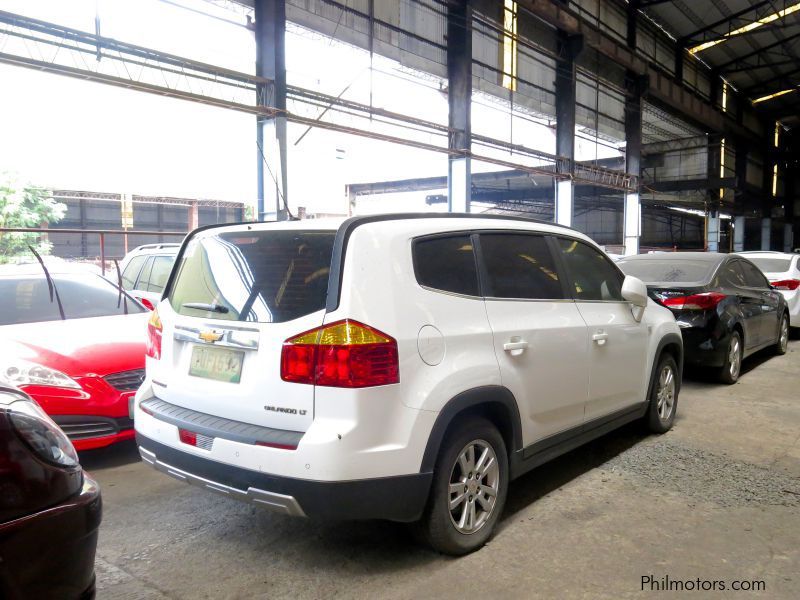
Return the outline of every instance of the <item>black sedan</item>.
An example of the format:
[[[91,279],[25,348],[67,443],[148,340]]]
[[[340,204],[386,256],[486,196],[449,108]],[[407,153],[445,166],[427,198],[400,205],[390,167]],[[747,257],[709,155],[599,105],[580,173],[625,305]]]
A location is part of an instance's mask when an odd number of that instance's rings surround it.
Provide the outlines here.
[[[672,310],[683,335],[686,363],[718,369],[720,380],[726,383],[735,383],[739,377],[742,359],[755,352],[771,346],[780,355],[787,351],[789,333],[789,315],[786,303],[781,294],[773,289],[759,269],[750,261],[740,256],[717,253],[659,253],[627,257],[617,263],[624,273],[640,278],[647,284],[651,298]]]
[[[28,599],[85,599],[94,597],[94,561],[102,509],[98,485],[82,471],[74,448],[66,436],[29,396],[18,390],[0,385],[0,598],[7,600]]]

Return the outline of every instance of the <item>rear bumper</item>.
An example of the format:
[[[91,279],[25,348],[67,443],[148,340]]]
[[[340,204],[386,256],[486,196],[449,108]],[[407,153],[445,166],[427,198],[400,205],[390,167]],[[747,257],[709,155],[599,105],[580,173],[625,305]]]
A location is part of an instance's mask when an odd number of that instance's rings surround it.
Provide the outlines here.
[[[722,367],[725,363],[730,334],[723,331],[721,336],[713,327],[692,327],[690,328],[682,328],[682,334],[684,345],[684,364],[689,365],[707,367]]]
[[[254,503],[265,508],[288,515],[343,520],[385,519],[406,522],[417,521],[421,516],[426,503],[433,473],[425,473],[379,478],[344,481],[318,481],[293,478],[254,471],[190,454],[155,441],[137,433],[136,437],[142,459],[158,470],[178,479],[233,498]]]
[[[81,493],[63,503],[40,512],[0,525],[0,597],[14,600],[28,598],[65,600],[94,597],[94,565],[98,531],[102,516],[102,504],[99,486],[85,474]]]

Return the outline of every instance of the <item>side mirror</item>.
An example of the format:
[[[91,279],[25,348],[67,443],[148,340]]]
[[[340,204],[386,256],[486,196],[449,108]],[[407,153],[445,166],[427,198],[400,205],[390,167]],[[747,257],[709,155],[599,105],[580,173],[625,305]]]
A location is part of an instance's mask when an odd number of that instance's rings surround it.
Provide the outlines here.
[[[626,276],[624,280],[621,292],[624,299],[633,305],[632,311],[634,317],[637,322],[641,321],[643,314],[648,302],[647,286],[639,279],[632,276]]]

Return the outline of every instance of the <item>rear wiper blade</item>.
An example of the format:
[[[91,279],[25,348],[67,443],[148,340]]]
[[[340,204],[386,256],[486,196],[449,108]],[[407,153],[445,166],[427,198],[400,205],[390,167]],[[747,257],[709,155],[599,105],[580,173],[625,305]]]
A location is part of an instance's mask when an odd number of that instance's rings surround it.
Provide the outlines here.
[[[222,305],[211,303],[188,302],[190,303],[183,303],[182,306],[186,308],[211,312],[215,312],[224,314],[229,312],[228,308]]]
[[[29,244],[28,247],[40,264],[44,272],[48,285],[51,304],[53,302],[54,296],[57,303],[61,319],[66,321],[65,313],[55,284],[39,253]]]

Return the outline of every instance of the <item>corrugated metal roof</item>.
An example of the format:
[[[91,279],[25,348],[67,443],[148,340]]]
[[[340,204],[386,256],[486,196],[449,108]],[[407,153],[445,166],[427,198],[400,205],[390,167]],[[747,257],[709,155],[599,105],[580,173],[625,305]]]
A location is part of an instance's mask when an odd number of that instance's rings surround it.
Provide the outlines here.
[[[645,13],[690,48],[709,42],[718,42],[694,53],[700,60],[717,72],[746,97],[753,100],[784,90],[795,88],[800,85],[800,0],[704,0],[700,1],[672,0],[647,6],[647,0],[643,4]],[[758,104],[758,108],[796,121],[800,113],[800,89]]]

